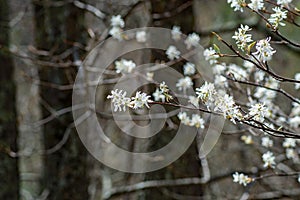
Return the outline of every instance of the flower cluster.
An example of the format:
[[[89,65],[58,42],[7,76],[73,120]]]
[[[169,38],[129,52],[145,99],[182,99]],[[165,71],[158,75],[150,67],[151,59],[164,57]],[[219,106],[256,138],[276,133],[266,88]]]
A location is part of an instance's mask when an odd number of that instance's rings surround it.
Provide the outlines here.
[[[236,40],[236,43],[239,49],[240,48],[243,52],[247,48],[249,43],[253,41],[252,39],[252,35],[251,34],[247,34],[247,32],[251,30],[251,28],[249,28],[249,26],[241,24],[240,29],[239,27],[237,32],[236,30],[234,36],[231,37]]]
[[[281,5],[285,5],[285,6],[292,2],[292,0],[277,0],[277,4]]]
[[[136,92],[136,95],[133,97],[132,98],[126,97],[126,91],[116,89],[111,91],[111,95],[109,95],[108,94],[107,99],[111,99],[114,106],[114,112],[118,111],[126,111],[126,108],[129,107],[135,109],[139,109],[144,107],[145,106],[149,108],[148,102],[149,103],[153,101],[149,99],[150,97],[145,93],[139,92],[141,91]]]
[[[272,9],[275,13],[271,14],[269,19],[268,20],[275,30],[276,29],[277,29],[279,25],[284,26],[285,26],[285,22],[284,24],[282,21],[287,18],[287,11],[282,11],[280,7],[276,7]]]
[[[199,44],[200,40],[200,38],[198,34],[194,33],[191,34],[190,33],[184,42],[186,44],[186,48],[189,49],[190,49],[194,46],[195,47]]]
[[[240,184],[246,186],[253,181],[253,179],[242,173],[235,172],[235,174],[233,174],[233,182],[239,183]]]
[[[272,141],[269,137],[265,136],[266,137],[262,137],[261,140],[261,145],[267,148],[274,146],[273,145],[273,139]]]
[[[264,167],[266,168],[267,167],[274,168],[276,164],[275,161],[275,157],[272,152],[269,151],[267,152],[262,155],[262,159],[264,163]]]
[[[296,80],[300,81],[300,73],[296,73],[298,74],[295,74],[295,80]],[[300,89],[300,83],[295,83],[295,88],[296,90]]]
[[[187,77],[181,78],[177,81],[176,86],[177,87],[179,91],[183,91],[184,92],[188,89],[192,87],[193,85],[192,79],[190,77],[186,76]]]
[[[249,7],[254,10],[257,11],[262,9],[264,5],[263,0],[251,0],[251,3],[248,4]]]
[[[171,100],[172,99],[174,98],[169,94],[169,89],[167,85],[166,86],[165,82],[162,82],[160,85],[152,95],[153,96],[155,101],[159,101],[161,100],[163,102],[167,101],[167,102]]]
[[[205,60],[209,61],[209,62],[211,65],[217,63],[217,58],[218,60],[219,56],[215,50],[211,47],[209,48],[204,50],[203,54],[205,58]]]
[[[257,121],[261,122],[265,121],[264,120],[265,115],[267,115],[268,110],[265,106],[264,104],[258,103],[250,106],[252,107],[249,110],[249,115],[246,117],[252,118]]]
[[[195,74],[196,71],[195,66],[193,63],[187,62],[183,67],[184,76],[185,75],[191,75]]]
[[[144,31],[139,31],[137,32],[136,33],[136,38],[137,42],[143,43],[146,42],[147,38],[146,36],[147,36],[146,32]]]
[[[204,129],[205,125],[205,122],[203,118],[201,118],[201,116],[197,114],[193,114],[192,117],[193,118],[188,117],[187,113],[185,112],[181,112],[177,115],[179,119],[184,125],[191,126],[196,126],[194,127]]]
[[[228,3],[230,3],[232,8],[234,8],[234,11],[239,11],[243,12],[243,8],[245,4],[245,0],[227,0]]]
[[[256,44],[256,50],[258,50],[254,53],[252,54],[259,60],[265,62],[271,59],[273,54],[276,52],[271,46],[270,43],[271,38],[269,36],[268,38],[261,40],[259,40]]]
[[[180,40],[181,38],[182,33],[180,29],[181,28],[177,26],[173,26],[171,33],[172,39],[176,41]]]
[[[110,29],[109,34],[114,38],[120,41],[124,40],[123,39],[122,32],[123,30],[121,29],[125,27],[125,23],[121,16],[122,15],[118,15],[116,16],[112,16],[111,20],[111,24],[112,28]]]
[[[167,57],[171,60],[177,59],[179,58],[181,53],[180,52],[176,47],[171,45],[171,47],[170,45],[166,51]]]
[[[136,69],[136,64],[131,60],[122,59],[119,61],[115,61],[116,71],[118,73],[130,73],[132,72],[135,67]]]

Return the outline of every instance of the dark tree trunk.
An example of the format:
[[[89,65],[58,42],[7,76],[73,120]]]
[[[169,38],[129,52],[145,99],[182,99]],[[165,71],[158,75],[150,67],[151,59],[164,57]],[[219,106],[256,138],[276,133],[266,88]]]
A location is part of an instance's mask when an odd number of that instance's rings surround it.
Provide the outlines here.
[[[87,190],[86,167],[86,152],[74,129],[72,128],[66,144],[55,152],[47,155],[45,158],[45,168],[44,187],[48,188],[50,192],[50,199],[69,199],[76,200],[87,199],[88,195]],[[71,47],[73,41],[79,42],[82,33],[83,21],[82,17],[84,13],[76,9],[71,3],[60,7],[49,7],[40,3],[35,5],[35,10],[37,34],[37,44],[39,49],[51,51],[55,54],[59,54]],[[67,127],[73,122],[72,113],[68,113],[48,123],[44,127],[45,149],[49,149],[59,143],[66,133]],[[72,106],[72,91],[63,91],[47,87],[41,89],[41,97],[44,103],[44,108],[43,112],[44,118],[50,114],[47,106],[56,110]],[[39,71],[41,80],[61,85],[72,82],[74,71],[71,67],[67,69],[60,69],[47,66],[42,66]],[[68,61],[72,59],[72,55],[66,58]]]
[[[16,91],[13,76],[13,64],[12,59],[5,50],[9,45],[9,12],[8,1],[4,0],[0,2],[0,70],[0,139],[0,188],[1,186],[0,195],[0,199],[10,199],[12,200],[19,199],[19,179],[17,162],[17,158],[10,157],[11,151],[16,152],[17,150],[17,142],[16,144],[17,136],[16,120],[15,95]]]

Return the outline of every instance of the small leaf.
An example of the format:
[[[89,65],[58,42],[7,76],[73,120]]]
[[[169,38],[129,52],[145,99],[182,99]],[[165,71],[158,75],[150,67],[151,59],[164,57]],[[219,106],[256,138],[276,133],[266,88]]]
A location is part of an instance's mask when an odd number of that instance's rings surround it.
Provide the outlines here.
[[[294,8],[296,12],[300,12],[300,9],[299,9],[296,7]]]
[[[213,44],[213,47],[216,52],[216,53],[220,53],[220,48],[215,44]]]
[[[256,41],[252,42],[252,43],[248,45],[247,49],[247,53],[250,54],[251,50],[254,46],[256,43]]]

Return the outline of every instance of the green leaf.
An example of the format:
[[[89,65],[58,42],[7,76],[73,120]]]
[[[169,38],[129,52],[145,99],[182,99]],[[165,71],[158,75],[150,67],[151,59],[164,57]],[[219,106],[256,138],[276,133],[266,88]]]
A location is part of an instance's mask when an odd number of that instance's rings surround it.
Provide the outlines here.
[[[220,48],[215,44],[213,44],[213,47],[216,52],[216,53],[220,53]]]

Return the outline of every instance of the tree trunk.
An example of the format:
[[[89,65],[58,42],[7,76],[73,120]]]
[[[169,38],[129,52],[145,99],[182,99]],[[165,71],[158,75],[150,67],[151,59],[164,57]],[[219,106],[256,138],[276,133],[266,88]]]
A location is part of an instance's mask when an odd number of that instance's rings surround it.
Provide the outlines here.
[[[0,183],[1,187],[0,194],[0,199],[9,199],[14,200],[19,199],[19,182],[18,165],[18,161],[14,154],[17,150],[17,146],[16,107],[15,109],[16,101],[15,97],[16,95],[16,90],[14,81],[13,76],[14,68],[12,59],[6,51],[9,47],[10,38],[9,37],[9,8],[8,1],[4,0],[0,2],[0,28],[1,30],[0,37],[0,100],[1,98],[0,105],[0,152],[1,150],[0,157],[0,178],[1,176]]]

